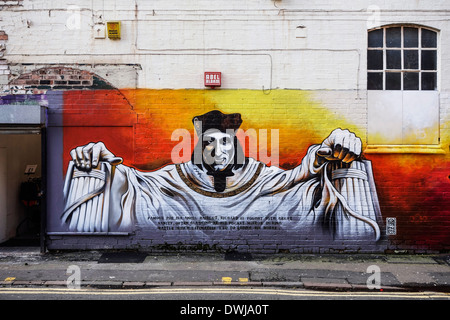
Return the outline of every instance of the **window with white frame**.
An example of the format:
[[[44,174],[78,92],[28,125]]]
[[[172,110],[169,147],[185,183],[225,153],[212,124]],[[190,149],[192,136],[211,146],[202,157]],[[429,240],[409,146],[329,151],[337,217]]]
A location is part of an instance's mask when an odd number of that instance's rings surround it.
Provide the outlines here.
[[[377,28],[368,32],[367,66],[368,111],[368,143],[379,145],[426,145],[439,143],[439,104],[438,81],[438,32],[426,27],[406,25],[396,25]]]
[[[368,41],[368,90],[437,90],[437,32],[421,27],[400,26],[377,29],[369,32]]]

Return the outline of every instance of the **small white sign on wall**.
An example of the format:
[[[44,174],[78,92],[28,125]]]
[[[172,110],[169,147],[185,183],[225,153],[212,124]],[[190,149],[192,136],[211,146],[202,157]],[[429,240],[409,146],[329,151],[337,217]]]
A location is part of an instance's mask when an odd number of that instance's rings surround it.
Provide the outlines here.
[[[37,164],[33,164],[35,165],[27,165],[25,169],[25,174],[33,174],[35,173],[37,168]]]
[[[389,235],[396,235],[397,233],[396,222],[396,218],[391,217],[387,217],[389,218],[386,218],[386,234]]]

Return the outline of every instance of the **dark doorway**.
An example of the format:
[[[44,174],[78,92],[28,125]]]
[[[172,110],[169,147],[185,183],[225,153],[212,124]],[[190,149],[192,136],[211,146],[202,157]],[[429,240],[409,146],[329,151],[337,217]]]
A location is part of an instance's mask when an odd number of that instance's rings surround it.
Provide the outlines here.
[[[0,128],[0,204],[0,246],[40,246],[41,222],[43,194],[42,181],[43,172],[42,167],[42,134],[40,128],[17,128]]]

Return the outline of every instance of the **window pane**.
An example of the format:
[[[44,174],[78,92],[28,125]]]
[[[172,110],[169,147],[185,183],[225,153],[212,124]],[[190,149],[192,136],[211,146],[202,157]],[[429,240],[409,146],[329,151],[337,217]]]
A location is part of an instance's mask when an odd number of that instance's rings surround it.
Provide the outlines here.
[[[418,52],[418,50],[405,50],[404,53],[404,69],[419,69]]]
[[[378,29],[380,30],[376,30],[369,32],[368,40],[368,44],[369,48],[378,48],[383,47],[383,29]]]
[[[383,90],[383,73],[381,72],[377,73],[368,73],[368,90]]]
[[[368,50],[368,69],[371,70],[383,70],[383,51],[381,50]]]
[[[436,32],[425,29],[422,29],[422,47],[425,48],[437,48],[437,34]]]
[[[404,47],[407,48],[418,48],[418,29],[416,28],[406,28],[405,26],[404,31]]]
[[[426,72],[422,73],[422,90],[437,90],[437,74],[434,72]]]
[[[393,28],[387,28],[386,31],[386,46],[389,47],[401,47],[401,29],[400,27],[397,27]]]
[[[417,72],[408,72],[404,73],[403,81],[404,85],[404,90],[419,90],[419,73]]]
[[[401,51],[399,50],[387,50],[386,53],[387,66],[385,67],[388,69],[401,69]]]
[[[386,73],[386,90],[401,90],[401,73],[392,73],[388,72],[390,73]]]
[[[437,68],[437,51],[435,50],[424,50],[423,52],[422,50],[421,69],[424,70],[436,70]]]

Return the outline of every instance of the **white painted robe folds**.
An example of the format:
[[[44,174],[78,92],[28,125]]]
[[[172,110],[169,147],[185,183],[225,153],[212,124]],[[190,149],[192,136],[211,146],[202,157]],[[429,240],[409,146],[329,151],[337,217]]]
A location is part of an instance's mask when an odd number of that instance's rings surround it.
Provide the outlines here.
[[[354,161],[351,168],[342,168],[332,173],[332,163],[326,162],[319,166],[315,165],[316,153],[320,145],[313,145],[309,149],[301,164],[292,170],[283,170],[273,166],[269,167],[249,157],[244,166],[233,171],[234,175],[227,177],[225,192],[215,192],[213,182],[213,178],[191,162],[169,165],[152,172],[142,172],[124,165],[116,166],[110,189],[108,220],[108,231],[132,230],[137,227],[151,232],[178,235],[187,235],[203,240],[239,231],[243,236],[262,233],[306,239],[324,239],[379,240],[380,232],[377,222],[379,215],[376,193],[370,183],[371,168],[365,168],[370,162]],[[87,215],[83,216],[73,210],[64,214],[64,222],[70,225],[72,231],[87,232],[97,232],[99,228],[86,220]]]

